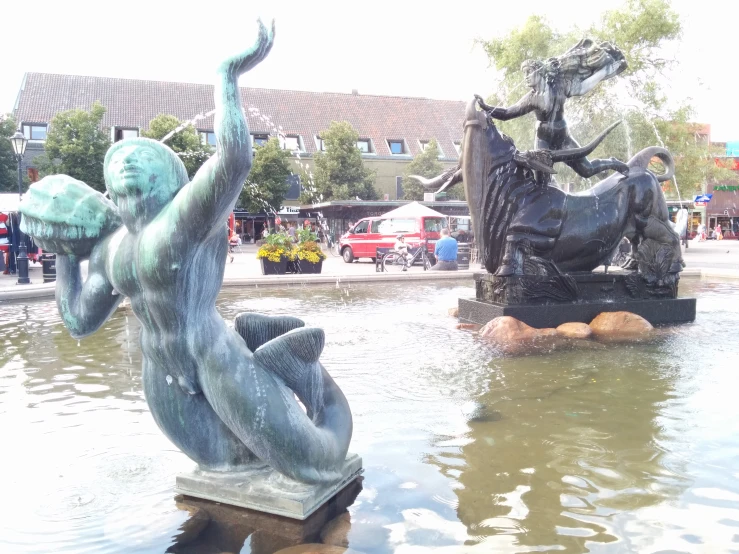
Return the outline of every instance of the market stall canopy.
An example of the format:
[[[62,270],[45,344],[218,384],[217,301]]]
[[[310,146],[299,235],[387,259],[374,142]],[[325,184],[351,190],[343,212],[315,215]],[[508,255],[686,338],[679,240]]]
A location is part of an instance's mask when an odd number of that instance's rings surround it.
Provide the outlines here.
[[[447,218],[447,216],[428,207],[424,206],[416,201],[411,202],[384,214],[380,217],[398,218],[403,217],[411,217],[426,216]]]
[[[0,196],[0,213],[6,213],[14,212],[18,211],[19,201],[19,195],[16,193],[2,193]]]

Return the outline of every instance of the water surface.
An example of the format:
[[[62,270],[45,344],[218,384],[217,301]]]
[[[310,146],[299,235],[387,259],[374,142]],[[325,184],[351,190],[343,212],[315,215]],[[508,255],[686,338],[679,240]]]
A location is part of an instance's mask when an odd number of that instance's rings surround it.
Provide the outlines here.
[[[347,395],[354,414],[355,432],[351,449],[365,459],[363,489],[350,509],[349,545],[360,552],[739,552],[739,403],[736,398],[739,314],[739,284],[683,281],[682,291],[698,295],[698,319],[650,343],[619,345],[520,358],[506,358],[468,332],[457,330],[447,312],[459,296],[473,296],[469,282],[434,285],[417,283],[230,290],[219,297],[219,310],[228,321],[244,310],[296,315],[326,330],[327,341],[322,360]],[[149,414],[141,388],[137,321],[128,308],[120,308],[98,333],[79,342],[68,336],[51,301],[3,305],[0,314],[0,424],[4,502],[0,506],[0,552],[220,552],[228,547],[213,529],[188,547],[173,545],[172,537],[189,515],[175,504],[173,490],[175,474],[193,464],[161,435]],[[242,539],[241,552],[265,552],[267,548],[255,532]],[[285,532],[284,545],[299,543]]]

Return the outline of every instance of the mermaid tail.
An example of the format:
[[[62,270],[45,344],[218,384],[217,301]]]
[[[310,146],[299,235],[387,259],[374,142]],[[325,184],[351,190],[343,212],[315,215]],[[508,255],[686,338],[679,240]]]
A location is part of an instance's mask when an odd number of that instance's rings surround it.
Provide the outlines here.
[[[280,377],[284,382],[298,397],[306,408],[308,417],[314,419],[323,407],[323,370],[319,361],[325,342],[325,335],[322,329],[314,328],[304,328],[305,323],[300,319],[289,316],[272,317],[259,314],[245,313],[236,317],[235,328],[254,355],[254,363]]]

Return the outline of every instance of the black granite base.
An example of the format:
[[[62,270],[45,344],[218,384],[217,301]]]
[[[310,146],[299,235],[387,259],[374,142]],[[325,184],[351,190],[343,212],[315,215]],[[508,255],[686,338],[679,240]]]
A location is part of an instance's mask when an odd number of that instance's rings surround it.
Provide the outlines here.
[[[654,325],[673,324],[694,321],[696,313],[696,298],[607,301],[587,301],[541,305],[506,305],[495,303],[482,302],[474,299],[459,299],[459,316],[460,323],[471,323],[483,325],[496,317],[511,316],[535,328],[547,328],[556,327],[567,322],[578,322],[589,323],[601,312],[627,311],[639,315]]]

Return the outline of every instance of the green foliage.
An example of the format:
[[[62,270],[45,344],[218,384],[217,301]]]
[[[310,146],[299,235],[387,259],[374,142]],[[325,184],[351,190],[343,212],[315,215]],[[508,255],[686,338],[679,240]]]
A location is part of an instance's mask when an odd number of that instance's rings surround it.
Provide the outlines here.
[[[255,147],[254,162],[238,201],[239,206],[253,213],[265,212],[272,213],[279,211],[291,185],[287,180],[292,173],[290,169],[290,152],[280,148],[278,139],[274,136],[264,145]]]
[[[11,144],[8,139],[16,132],[15,120],[11,114],[4,115],[0,114],[0,192],[17,192],[17,164]]]
[[[667,0],[628,0],[622,7],[605,12],[599,22],[587,29],[571,28],[563,32],[554,29],[541,17],[532,15],[522,27],[504,36],[478,42],[488,55],[491,63],[504,75],[497,91],[486,100],[492,105],[510,106],[527,92],[519,66],[528,58],[544,59],[560,55],[584,37],[590,37],[598,42],[609,41],[622,51],[628,62],[628,68],[615,78],[603,82],[585,96],[569,98],[566,115],[571,134],[581,144],[586,144],[613,121],[624,120],[623,124],[609,135],[589,158],[614,156],[625,160],[645,147],[663,144],[675,157],[678,183],[683,198],[703,189],[707,180],[729,179],[736,178],[731,172],[716,165],[713,158],[717,152],[697,136],[698,127],[688,121],[692,114],[690,105],[673,96],[669,100],[659,78],[663,70],[676,63],[663,57],[664,46],[682,36],[680,19]],[[513,138],[520,150],[531,149],[534,145],[534,114],[504,122],[495,122],[500,130]],[[564,164],[557,164],[557,182],[572,183],[575,190],[589,187],[606,175],[583,180]],[[667,196],[676,194],[673,181],[668,188]],[[681,107],[670,109],[669,104]]]
[[[110,145],[108,134],[101,126],[106,108],[96,101],[89,112],[78,109],[61,112],[54,116],[50,124],[45,144],[45,154],[36,159],[41,177],[56,174],[65,174],[82,181],[98,191],[105,191],[103,168],[104,157]]]
[[[420,153],[407,165],[404,176],[402,180],[403,194],[403,198],[407,200],[423,200],[424,189],[420,183],[408,176],[413,175],[417,175],[428,178],[434,177],[442,173],[444,169],[442,164],[438,161],[439,152],[438,145],[435,139],[429,141],[425,150]]]
[[[307,181],[306,191],[301,196],[301,200],[309,203],[333,200],[353,200],[358,197],[362,200],[375,200],[380,197],[374,187],[375,172],[364,167],[362,160],[361,153],[357,147],[358,134],[349,123],[345,122],[332,122],[328,130],[323,131],[320,135],[325,145],[326,151],[317,153],[314,157],[315,168],[312,180]]]
[[[297,231],[296,235],[298,243],[311,242],[317,242],[318,238],[316,233],[314,233],[309,227],[305,227]]]
[[[192,125],[187,125],[164,142],[180,157],[186,168],[190,179],[213,153],[213,147],[202,142],[198,133]],[[149,131],[142,131],[142,136],[156,140],[160,140],[182,125],[181,121],[173,115],[161,114],[149,122]]]

